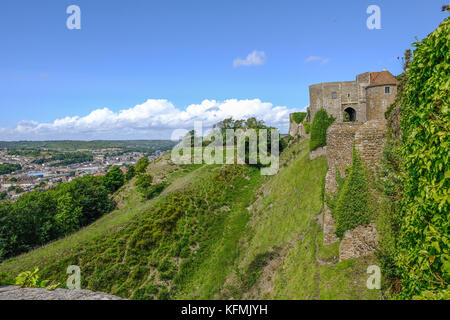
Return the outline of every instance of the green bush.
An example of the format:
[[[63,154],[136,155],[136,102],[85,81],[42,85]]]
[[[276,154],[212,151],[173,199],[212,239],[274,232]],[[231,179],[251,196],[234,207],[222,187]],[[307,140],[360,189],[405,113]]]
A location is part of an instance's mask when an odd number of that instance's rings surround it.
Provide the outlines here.
[[[293,113],[292,118],[295,123],[299,124],[306,118],[307,114],[306,112],[295,112],[297,113]]]
[[[135,185],[140,193],[145,196],[151,186],[153,181],[153,177],[149,174],[139,174],[136,179],[135,184]]]
[[[367,173],[363,163],[361,163],[360,155],[354,147],[352,165],[350,169],[349,174],[339,192],[334,212],[334,214],[336,221],[336,235],[342,239],[346,231],[370,222],[372,216],[369,204],[370,200],[370,195],[367,178]]]
[[[122,171],[119,166],[113,166],[107,173],[104,178],[104,186],[112,193],[116,191],[121,187],[122,187],[125,181],[125,177]]]
[[[147,192],[146,197],[148,200],[152,199],[157,196],[165,189],[166,185],[165,181],[161,183],[157,184],[150,187]]]
[[[450,135],[449,107],[450,103],[450,21],[448,17],[435,31],[422,41],[414,44],[416,48],[408,68],[408,78],[403,95],[401,113],[402,147],[401,145],[403,175],[402,180],[401,229],[397,264],[402,272],[400,297],[407,299],[427,291],[438,293],[446,290],[450,279],[449,231],[450,223],[450,199],[449,195],[450,179],[449,163]]]
[[[311,127],[310,152],[318,148],[326,145],[326,133],[329,126],[333,123],[335,119],[333,116],[329,116],[327,112],[323,109],[316,112]]]
[[[5,273],[0,273],[0,286],[3,285],[13,285],[14,283],[14,281],[9,274]]]
[[[127,169],[127,171],[125,175],[126,182],[127,181],[128,181],[132,179],[135,175],[136,174],[135,167],[134,165],[129,165]]]
[[[305,122],[303,123],[305,128],[305,133],[308,134],[310,133],[311,126],[311,122]]]
[[[135,172],[138,173],[145,173],[146,170],[149,163],[149,161],[147,157],[143,157],[138,160],[135,166]]]

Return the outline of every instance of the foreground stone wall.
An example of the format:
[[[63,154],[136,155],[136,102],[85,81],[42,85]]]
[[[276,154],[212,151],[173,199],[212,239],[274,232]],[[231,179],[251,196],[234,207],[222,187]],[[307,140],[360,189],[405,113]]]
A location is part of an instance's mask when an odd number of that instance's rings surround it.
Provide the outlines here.
[[[345,174],[345,168],[351,166],[353,153],[353,145],[359,152],[363,163],[370,169],[374,169],[382,154],[387,129],[385,120],[373,120],[363,123],[336,123],[329,127],[327,131],[327,139],[326,154],[328,165],[328,171],[326,176],[325,190],[328,194],[336,192],[337,187],[336,176],[338,169],[343,177]],[[347,231],[341,243],[339,252],[340,260],[355,258],[373,253],[376,247],[378,241],[377,232],[374,224],[372,223],[365,226],[360,226],[352,230]],[[335,222],[325,203],[323,215],[323,222],[324,244],[330,244],[339,240],[335,235]]]
[[[336,177],[336,170],[337,168],[344,177],[344,169],[352,164],[352,150],[355,140],[356,131],[361,127],[362,123],[348,122],[345,123],[335,123],[328,128],[327,133],[327,150],[326,154],[328,166],[328,172],[326,179],[325,189],[327,193],[331,193],[335,192],[337,188]]]
[[[0,286],[0,300],[124,300],[122,298],[104,293],[87,290],[79,290],[57,289],[49,291],[43,288],[22,288],[18,286]]]
[[[351,165],[353,144],[360,153],[362,162],[366,164],[369,169],[374,169],[381,156],[384,144],[384,141],[387,129],[385,120],[373,120],[363,123],[348,122],[344,123],[336,123],[329,127],[327,131],[327,141],[326,154],[329,171],[327,175],[325,189],[327,193],[331,193],[335,192],[337,187],[336,178],[337,173],[336,168],[340,171],[341,175],[345,176],[344,170]]]
[[[374,169],[381,156],[383,151],[384,141],[386,135],[387,129],[385,120],[373,120],[365,123],[359,128],[355,135],[355,147],[359,150],[361,157],[362,162],[366,164],[369,169]]]

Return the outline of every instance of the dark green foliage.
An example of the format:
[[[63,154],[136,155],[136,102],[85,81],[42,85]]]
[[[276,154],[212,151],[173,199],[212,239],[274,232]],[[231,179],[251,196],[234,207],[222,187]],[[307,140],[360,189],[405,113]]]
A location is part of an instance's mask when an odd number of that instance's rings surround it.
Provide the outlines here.
[[[9,274],[5,273],[0,273],[0,286],[5,285],[12,285],[14,284],[14,280],[13,279]]]
[[[16,194],[20,194],[24,192],[24,189],[20,187],[15,187],[15,192]]]
[[[57,162],[50,165],[54,167],[66,166],[72,164],[87,162],[93,162],[93,155],[88,152],[67,152],[65,153],[56,153],[49,158],[42,158],[32,161],[36,164],[41,164],[51,162]]]
[[[293,121],[298,124],[299,124],[306,118],[307,114],[306,112],[297,112],[292,114]]]
[[[310,133],[311,129],[311,122],[305,122],[303,123],[305,128],[305,133],[308,134]]]
[[[354,147],[353,152],[352,166],[351,166],[348,177],[341,183],[341,187],[339,188],[335,205],[330,208],[336,220],[336,233],[338,237],[343,238],[345,231],[350,230],[360,225],[363,225],[370,222],[372,217],[371,210],[369,204],[371,196],[369,190],[367,178],[367,173],[364,166],[361,162],[359,154]]]
[[[14,172],[14,171],[18,171],[22,169],[21,165],[17,164],[13,164],[5,163],[4,164],[0,164],[0,175],[8,174]]]
[[[165,189],[166,185],[165,181],[161,183],[154,185],[152,185],[148,190],[146,194],[146,198],[149,200],[152,199],[157,196]]]
[[[5,200],[8,196],[7,192],[3,191],[4,192],[0,192],[0,200]]]
[[[132,179],[135,175],[136,171],[135,173],[135,167],[134,165],[130,165],[129,167],[128,165],[127,171],[125,175],[126,182],[127,181],[128,181]]]
[[[248,266],[244,273],[240,275],[240,279],[244,290],[247,291],[251,289],[253,285],[257,282],[260,277],[263,270],[268,264],[272,260],[278,256],[280,250],[278,248],[275,250],[258,254],[252,261]]]
[[[105,187],[110,193],[114,193],[116,191],[121,187],[122,187],[125,181],[125,178],[123,173],[119,166],[113,166],[106,174],[103,179],[103,183]]]
[[[311,127],[310,152],[318,148],[326,145],[326,133],[329,126],[333,123],[335,119],[333,116],[329,116],[327,112],[323,109],[321,109],[316,112]]]
[[[450,103],[450,21],[448,17],[435,31],[422,41],[414,44],[416,48],[407,73],[408,79],[404,90],[401,108],[402,145],[401,149],[403,177],[402,184],[401,228],[397,264],[401,271],[402,298],[408,298],[428,292],[439,294],[447,290],[450,282],[450,257],[449,253],[450,201],[449,193],[450,185],[449,157],[450,137],[449,107]]]
[[[0,201],[0,260],[28,251],[34,247],[43,245],[51,241],[74,231],[92,222],[105,213],[110,211],[114,208],[114,204],[109,198],[108,193],[101,180],[91,176],[85,176],[68,183],[64,183],[45,192],[34,191],[24,195],[14,202]]]
[[[138,160],[135,166],[135,170],[136,174],[145,173],[146,170],[149,163],[148,157],[143,157]]]
[[[152,185],[153,179],[153,177],[149,174],[139,174],[136,179],[135,184],[135,185],[140,193],[144,196],[146,196],[147,193]]]

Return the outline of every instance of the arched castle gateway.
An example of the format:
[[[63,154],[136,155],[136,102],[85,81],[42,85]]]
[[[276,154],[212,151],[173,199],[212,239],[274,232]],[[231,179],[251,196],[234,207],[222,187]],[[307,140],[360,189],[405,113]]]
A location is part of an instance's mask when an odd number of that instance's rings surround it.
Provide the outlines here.
[[[395,100],[397,89],[397,80],[387,69],[380,72],[367,72],[356,76],[356,81],[332,82],[316,84],[309,87],[310,99],[310,114],[312,120],[317,111],[322,108],[335,117],[337,122],[355,121],[364,123],[371,120],[383,120],[385,111]]]

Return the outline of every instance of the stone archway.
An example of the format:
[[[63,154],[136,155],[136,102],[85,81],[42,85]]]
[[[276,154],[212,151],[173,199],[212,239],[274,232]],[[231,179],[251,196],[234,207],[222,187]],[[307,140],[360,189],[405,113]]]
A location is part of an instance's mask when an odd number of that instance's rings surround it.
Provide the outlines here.
[[[355,122],[356,120],[356,112],[353,108],[349,107],[344,110],[344,114],[343,121],[346,122]]]

